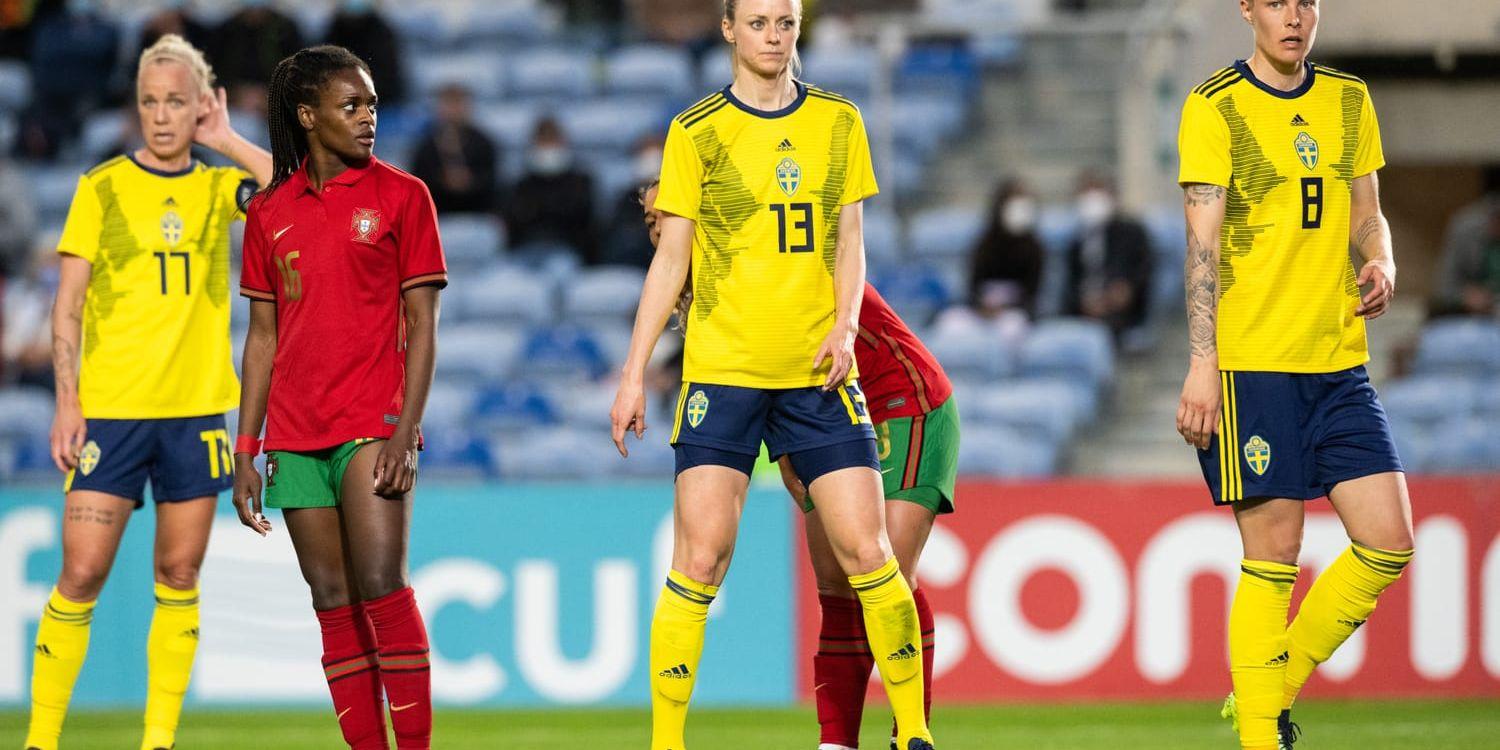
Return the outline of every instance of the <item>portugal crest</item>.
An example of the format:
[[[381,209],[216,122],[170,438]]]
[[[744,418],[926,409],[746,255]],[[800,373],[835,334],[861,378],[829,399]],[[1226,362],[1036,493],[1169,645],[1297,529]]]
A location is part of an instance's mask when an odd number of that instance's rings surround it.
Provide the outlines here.
[[[1260,435],[1253,435],[1243,447],[1245,460],[1257,476],[1263,475],[1268,468],[1271,461],[1271,447]]]
[[[709,406],[709,399],[702,390],[697,390],[687,402],[687,408],[688,422],[691,428],[696,429],[702,422],[706,416]]]
[[[796,193],[800,185],[801,174],[800,167],[795,161],[788,157],[782,160],[776,168],[776,175],[778,184],[785,194],[792,197]]]
[[[1319,152],[1318,143],[1304,131],[1299,133],[1294,142],[1294,148],[1300,160],[1308,170],[1315,168],[1318,161]]]
[[[79,471],[85,476],[90,475],[97,467],[101,453],[100,449],[95,441],[90,440],[85,445],[80,453],[78,465]]]
[[[361,208],[354,211],[351,221],[352,239],[360,242],[373,243],[380,227],[381,217],[378,209],[365,209]]]

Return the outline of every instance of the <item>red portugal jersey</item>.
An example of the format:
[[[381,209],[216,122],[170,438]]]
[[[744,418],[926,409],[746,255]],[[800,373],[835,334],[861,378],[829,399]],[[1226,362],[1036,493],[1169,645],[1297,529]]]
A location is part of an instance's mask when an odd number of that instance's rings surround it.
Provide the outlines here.
[[[860,375],[859,379],[873,422],[880,423],[892,418],[914,416],[930,412],[943,404],[952,394],[952,385],[936,359],[872,286],[866,283],[859,321],[859,334],[855,343],[855,355]]]
[[[403,405],[405,350],[402,293],[422,285],[446,286],[446,266],[429,189],[419,179],[372,158],[364,168],[350,168],[315,192],[301,168],[273,193],[252,203],[246,223],[241,294],[252,299],[277,303],[277,344],[271,379],[264,447],[268,450],[308,451],[332,447],[359,438],[388,438],[394,433]]]

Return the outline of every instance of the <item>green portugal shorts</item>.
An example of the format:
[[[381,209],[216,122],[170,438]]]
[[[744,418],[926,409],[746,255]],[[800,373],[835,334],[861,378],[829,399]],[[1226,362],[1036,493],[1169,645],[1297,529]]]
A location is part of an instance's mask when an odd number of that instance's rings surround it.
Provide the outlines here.
[[[954,497],[957,471],[960,425],[957,409],[951,398],[931,411],[917,416],[893,418],[875,425],[885,499],[913,502],[929,509],[936,515],[955,512]],[[803,512],[811,511],[815,505],[809,496],[803,500]]]
[[[266,459],[265,503],[268,507],[285,509],[337,507],[344,475],[353,457],[364,444],[375,442],[378,438],[359,438],[331,448],[312,451],[269,451]]]

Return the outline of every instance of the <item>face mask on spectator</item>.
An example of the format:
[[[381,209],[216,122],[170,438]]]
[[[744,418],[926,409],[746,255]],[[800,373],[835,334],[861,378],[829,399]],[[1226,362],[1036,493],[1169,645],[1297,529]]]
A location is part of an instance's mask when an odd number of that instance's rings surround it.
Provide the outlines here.
[[[532,171],[547,176],[553,176],[566,171],[571,162],[571,156],[566,148],[558,146],[538,146],[531,150],[529,160]]]
[[[1110,218],[1114,209],[1112,197],[1106,191],[1098,189],[1089,189],[1080,194],[1077,199],[1076,210],[1080,220],[1085,227],[1096,227],[1101,225]]]
[[[1002,212],[1002,223],[1007,232],[1014,235],[1026,234],[1035,226],[1037,218],[1037,207],[1034,199],[1023,196],[1012,198],[1005,203]]]
[[[639,153],[634,162],[633,171],[636,182],[644,183],[659,176],[663,155],[661,150],[652,149]]]

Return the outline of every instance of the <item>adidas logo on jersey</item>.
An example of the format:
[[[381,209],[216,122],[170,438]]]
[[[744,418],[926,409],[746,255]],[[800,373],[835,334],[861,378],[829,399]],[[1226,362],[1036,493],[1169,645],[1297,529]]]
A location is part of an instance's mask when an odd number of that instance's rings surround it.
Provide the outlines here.
[[[1290,125],[1293,127],[1304,127],[1308,126],[1308,122],[1299,114],[1295,114],[1291,121]]]
[[[689,669],[683,664],[679,664],[678,666],[659,672],[658,676],[670,679],[687,679],[691,677]]]
[[[796,149],[788,138],[784,138],[778,146],[777,149],[778,152],[786,152],[795,151]]]
[[[1285,666],[1289,661],[1289,653],[1285,651],[1279,655],[1269,660],[1265,664],[1265,666],[1270,667]]]
[[[899,649],[886,657],[888,661],[898,661],[916,658],[919,654],[918,650],[909,642]]]

